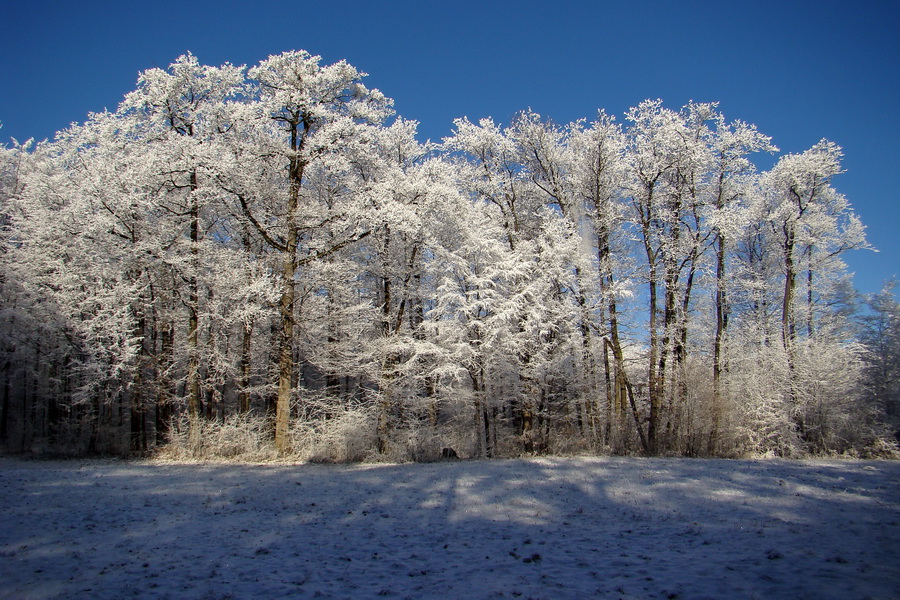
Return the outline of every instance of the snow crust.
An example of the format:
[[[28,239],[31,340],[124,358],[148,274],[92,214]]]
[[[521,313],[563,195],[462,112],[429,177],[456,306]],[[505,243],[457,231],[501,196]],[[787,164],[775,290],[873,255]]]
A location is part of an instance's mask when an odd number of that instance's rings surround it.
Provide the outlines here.
[[[744,461],[616,458],[562,458],[374,466],[170,464],[146,461],[27,461],[2,457],[0,461],[0,598],[197,598],[201,599],[286,598],[808,598],[813,599],[900,598],[900,463],[855,461]]]

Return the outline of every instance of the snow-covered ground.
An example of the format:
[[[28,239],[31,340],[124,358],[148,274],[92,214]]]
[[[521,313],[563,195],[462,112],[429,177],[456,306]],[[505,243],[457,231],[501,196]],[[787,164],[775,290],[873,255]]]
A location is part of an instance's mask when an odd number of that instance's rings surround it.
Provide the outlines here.
[[[376,466],[180,464],[110,461],[27,461],[0,458],[0,598],[237,598],[721,598],[900,599],[900,462],[828,461],[727,461],[615,458],[563,458]]]

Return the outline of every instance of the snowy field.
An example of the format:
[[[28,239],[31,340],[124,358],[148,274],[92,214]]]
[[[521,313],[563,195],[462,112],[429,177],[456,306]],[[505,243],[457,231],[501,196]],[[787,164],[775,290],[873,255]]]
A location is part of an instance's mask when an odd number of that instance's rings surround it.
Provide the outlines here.
[[[27,461],[0,458],[0,598],[197,598],[201,599],[286,598],[637,598],[900,599],[900,462],[830,461],[724,461],[616,458],[572,458],[375,466],[184,464],[112,461]]]

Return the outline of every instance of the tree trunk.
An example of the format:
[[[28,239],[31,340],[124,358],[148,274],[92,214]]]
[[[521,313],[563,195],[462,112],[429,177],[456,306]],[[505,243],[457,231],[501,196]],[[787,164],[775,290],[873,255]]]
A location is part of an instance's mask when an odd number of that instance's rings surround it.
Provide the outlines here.
[[[188,302],[189,315],[187,336],[189,357],[187,390],[188,394],[189,435],[190,445],[195,450],[199,449],[199,424],[201,405],[200,397],[198,321],[199,297],[197,276],[199,247],[199,208],[193,194],[197,188],[197,179],[196,172],[192,171],[190,175],[190,239],[191,271],[189,279]]]
[[[782,339],[787,361],[790,395],[790,404],[793,405],[798,395],[796,388],[794,349],[795,335],[794,319],[792,313],[793,301],[795,292],[796,278],[793,253],[794,249],[794,238],[793,231],[789,231],[783,248],[784,252],[785,279],[781,318],[782,334]]]
[[[792,344],[795,337],[795,332],[793,323],[792,312],[793,300],[795,292],[795,282],[796,276],[793,257],[793,233],[790,232],[786,243],[783,249],[784,254],[785,278],[781,315],[782,335],[782,339],[785,350],[790,354]]]
[[[255,319],[251,316],[241,327],[241,343],[239,389],[239,405],[238,409],[241,414],[247,414],[250,410],[250,395],[249,388],[251,383],[252,363],[252,339]],[[245,229],[242,234],[242,243],[244,252],[248,257],[252,256],[252,250],[250,233]],[[245,268],[245,276],[248,284],[252,283],[252,272],[248,262]]]
[[[288,438],[294,365],[293,356],[295,286],[294,278],[297,268],[296,252],[297,238],[297,226],[291,218],[287,239],[287,249],[284,254],[282,268],[282,294],[279,306],[282,324],[279,345],[278,387],[276,403],[275,446],[280,455],[285,455],[291,450]],[[296,207],[296,196],[292,202],[292,214]],[[292,189],[292,197],[297,195]]]
[[[649,318],[650,342],[648,372],[648,389],[650,405],[647,436],[648,440],[647,452],[654,456],[657,452],[657,428],[660,412],[661,404],[657,366],[657,361],[660,354],[660,341],[657,322],[657,294],[656,269],[651,265],[649,287]]]
[[[302,143],[302,138],[298,138],[298,122],[292,125],[291,147],[295,154],[291,158],[289,170],[290,185],[287,204],[286,229],[282,266],[282,294],[279,306],[282,324],[279,350],[278,389],[276,403],[275,444],[277,452],[281,455],[287,454],[290,450],[288,434],[291,409],[291,397],[294,384],[294,362],[293,358],[294,328],[295,279],[298,267],[297,247],[299,240],[299,234],[296,215],[299,205],[300,193],[303,182],[305,164],[298,156]]]
[[[250,397],[249,388],[251,381],[252,351],[252,335],[254,324],[252,319],[241,327],[241,346],[240,369],[239,394],[239,412],[246,415],[250,410]]]
[[[579,307],[580,317],[579,329],[580,337],[580,348],[582,359],[583,381],[576,393],[576,401],[581,400],[576,408],[580,432],[583,437],[586,433],[592,445],[596,442],[596,434],[594,418],[595,396],[597,392],[597,367],[593,351],[591,336],[591,318],[584,292],[585,284],[580,268],[575,267],[575,275],[577,288],[576,301]],[[584,416],[581,407],[582,402],[584,407]]]
[[[716,290],[715,294],[716,316],[716,324],[714,338],[713,377],[713,401],[711,416],[711,427],[706,451],[711,455],[715,453],[718,446],[719,429],[723,411],[723,387],[722,377],[724,368],[723,345],[727,329],[728,319],[725,274],[725,240],[720,232],[717,237],[716,264]]]
[[[154,342],[154,352],[156,359],[156,400],[155,421],[156,443],[160,445],[167,443],[171,414],[171,391],[169,387],[169,381],[166,373],[171,363],[171,356],[172,338],[168,324],[159,322],[157,316],[156,330],[155,334],[159,340]]]
[[[812,257],[812,247],[807,247],[807,276],[806,280],[807,288],[807,334],[809,338],[813,338],[814,328],[813,292],[813,280]]]
[[[137,320],[136,334],[140,341],[141,346],[136,360],[134,382],[133,380],[130,414],[130,448],[132,452],[141,453],[147,450],[147,444],[145,426],[144,369],[148,358],[146,354],[146,320],[143,316]]]

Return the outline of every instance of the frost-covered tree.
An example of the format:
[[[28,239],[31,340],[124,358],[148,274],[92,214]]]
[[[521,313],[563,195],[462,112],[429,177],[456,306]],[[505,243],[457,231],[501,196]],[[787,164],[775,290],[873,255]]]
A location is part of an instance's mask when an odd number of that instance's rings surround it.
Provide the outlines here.
[[[203,238],[215,228],[213,215],[201,215],[201,211],[220,212],[214,203],[217,192],[212,185],[218,149],[216,139],[232,126],[226,100],[241,93],[244,78],[243,69],[227,64],[221,67],[202,66],[194,55],[189,53],[178,58],[167,70],[151,69],[140,74],[137,90],[127,95],[120,108],[135,143],[148,149],[146,156],[161,184],[157,204],[169,214],[174,231],[182,232],[172,243],[187,243],[187,252],[177,251],[183,259],[172,264],[177,277],[185,280],[187,290],[175,292],[188,310],[187,328],[188,354],[187,379],[187,406],[192,429],[196,429],[201,406],[199,323],[201,277],[210,267],[203,268],[200,255]]]
[[[713,337],[713,392],[708,450],[715,453],[724,407],[724,376],[729,366],[726,354],[730,310],[730,282],[734,271],[729,268],[736,241],[745,235],[746,206],[755,171],[753,164],[747,156],[760,151],[773,152],[777,150],[768,137],[758,132],[755,126],[739,121],[727,123],[723,114],[715,111],[707,116],[712,125],[705,132],[706,141],[712,152],[712,157],[707,207],[712,236],[711,241],[715,255],[715,329]]]
[[[645,275],[648,287],[649,343],[647,362],[647,384],[649,407],[647,426],[648,452],[655,453],[659,450],[662,427],[670,431],[674,424],[665,422],[667,405],[674,401],[672,394],[680,387],[680,368],[684,362],[688,312],[698,261],[710,234],[701,222],[704,178],[711,155],[704,141],[705,123],[710,109],[708,105],[689,105],[680,112],[665,108],[658,100],[644,102],[629,111],[627,117],[632,124],[627,131],[629,171],[628,191],[631,207],[631,222],[640,239],[646,264]]]
[[[842,152],[836,144],[823,140],[803,153],[786,155],[761,180],[762,217],[768,224],[772,242],[780,257],[784,283],[780,311],[782,343],[790,356],[790,348],[797,336],[798,322],[806,321],[808,335],[813,333],[812,312],[813,276],[815,271],[842,270],[844,265],[839,260],[839,255],[849,249],[866,247],[864,228],[845,197],[837,192],[831,185],[832,179],[841,172],[840,160]],[[805,312],[797,305],[798,278],[805,272],[807,279],[807,304]]]
[[[295,299],[298,269],[368,235],[370,231],[362,221],[358,199],[341,179],[353,175],[346,156],[352,146],[367,143],[367,129],[382,122],[390,113],[391,101],[376,90],[369,90],[359,81],[365,75],[343,61],[322,67],[320,58],[301,50],[270,57],[248,71],[253,86],[247,93],[253,100],[236,107],[230,164],[222,168],[224,186],[234,195],[240,214],[255,235],[260,237],[279,257],[280,300],[279,309],[280,322],[275,441],[279,452],[287,452],[291,401],[294,388]],[[336,236],[320,236],[327,225]]]
[[[71,352],[63,360],[78,375],[72,401],[90,409],[94,424],[93,444],[100,428],[116,428],[131,391],[136,356],[141,352],[140,316],[148,300],[147,285],[156,239],[151,233],[157,225],[148,217],[147,202],[154,184],[143,175],[143,146],[131,146],[118,136],[119,122],[114,114],[103,113],[58,135],[56,141],[36,149],[36,168],[29,170],[17,200],[16,234],[22,241],[16,249],[17,261],[28,270],[21,281],[32,293],[59,308]]]
[[[865,371],[865,391],[870,397],[877,409],[883,412],[895,435],[900,431],[900,305],[895,296],[896,282],[892,280],[885,284],[881,291],[866,298],[866,311],[859,318],[861,329],[861,342],[867,347],[864,355]]]
[[[468,336],[473,345],[481,349],[486,337],[492,340],[489,354],[496,362],[478,363],[471,375],[476,392],[487,391],[491,379],[483,382],[483,374],[505,383],[502,393],[509,401],[492,407],[485,403],[477,413],[476,426],[486,440],[494,439],[499,413],[508,412],[514,432],[526,454],[546,450],[552,420],[559,418],[585,423],[582,406],[587,393],[583,368],[593,362],[590,326],[591,316],[586,306],[584,273],[587,269],[580,236],[581,202],[572,189],[571,156],[567,146],[565,130],[528,111],[518,116],[508,128],[501,128],[489,119],[483,119],[476,125],[465,119],[456,121],[455,135],[444,142],[450,151],[462,153],[468,160],[460,165],[461,187],[468,192],[476,206],[502,227],[502,238],[488,237],[482,242],[503,243],[489,250],[499,255],[461,288],[469,301],[475,300],[474,320],[477,326]],[[484,359],[483,349],[473,354]]]
[[[737,325],[731,359],[743,354],[761,364],[782,361],[783,365],[772,372],[784,372],[780,385],[772,384],[754,393],[749,385],[735,395],[737,399],[757,393],[769,401],[778,401],[789,424],[778,425],[796,437],[786,448],[814,450],[845,448],[849,430],[842,426],[860,415],[859,394],[853,388],[860,376],[859,349],[848,336],[848,297],[845,284],[846,270],[840,256],[846,249],[867,247],[863,227],[846,200],[830,183],[840,171],[840,148],[823,140],[805,153],[783,156],[771,171],[761,175],[744,211],[745,227],[735,246],[735,304]],[[818,359],[827,355],[835,366],[833,372],[823,368]],[[731,377],[743,377],[732,369]]]
[[[591,123],[579,122],[570,125],[568,144],[572,161],[571,169],[574,192],[580,203],[586,223],[581,224],[583,244],[593,243],[596,260],[597,288],[597,324],[600,338],[606,406],[602,437],[606,446],[618,447],[624,432],[620,431],[629,412],[635,421],[636,429],[645,451],[647,445],[637,408],[634,392],[625,367],[624,341],[620,333],[620,313],[622,301],[631,295],[632,289],[628,276],[633,267],[629,257],[629,240],[624,228],[626,206],[622,200],[623,188],[626,184],[625,139],[622,129],[612,116],[600,111]]]

